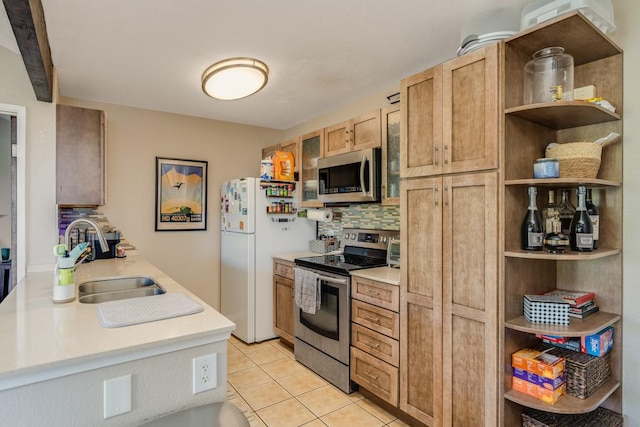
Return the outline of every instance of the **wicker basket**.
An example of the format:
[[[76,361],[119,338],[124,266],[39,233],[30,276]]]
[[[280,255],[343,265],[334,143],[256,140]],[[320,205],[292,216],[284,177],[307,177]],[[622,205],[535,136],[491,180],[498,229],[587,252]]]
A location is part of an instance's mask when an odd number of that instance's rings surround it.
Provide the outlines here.
[[[310,240],[309,245],[310,251],[317,253],[326,253],[338,250],[340,245],[339,239],[335,239],[331,241],[329,240]]]
[[[549,413],[533,409],[527,409],[521,414],[523,422],[522,427],[574,427],[578,426],[583,427],[618,427],[623,425],[623,416],[619,414],[600,407],[589,413],[573,415]]]
[[[601,161],[602,145],[592,142],[574,142],[570,143],[558,144],[545,149],[545,157],[550,158],[556,158],[559,160],[560,174],[560,178],[596,178],[599,170]]]
[[[599,357],[594,356],[556,347],[552,347],[549,353],[566,359],[565,365],[566,383],[566,393],[573,396],[581,399],[585,399],[591,395],[603,384],[608,381],[611,375],[611,371],[609,361],[609,354]],[[549,348],[545,344],[541,349]]]

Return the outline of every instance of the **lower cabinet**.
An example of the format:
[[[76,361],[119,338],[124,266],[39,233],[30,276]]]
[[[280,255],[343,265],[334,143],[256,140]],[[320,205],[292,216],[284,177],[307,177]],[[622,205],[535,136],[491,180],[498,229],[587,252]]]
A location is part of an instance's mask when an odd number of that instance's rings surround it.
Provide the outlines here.
[[[389,284],[355,276],[352,276],[352,335],[351,358],[351,379],[365,389],[394,406],[398,406],[399,378],[399,287]]]
[[[274,273],[273,278],[274,306],[274,331],[284,340],[291,344],[295,343],[294,342],[294,272],[293,274],[294,263],[290,261],[274,258],[273,263],[273,269]]]

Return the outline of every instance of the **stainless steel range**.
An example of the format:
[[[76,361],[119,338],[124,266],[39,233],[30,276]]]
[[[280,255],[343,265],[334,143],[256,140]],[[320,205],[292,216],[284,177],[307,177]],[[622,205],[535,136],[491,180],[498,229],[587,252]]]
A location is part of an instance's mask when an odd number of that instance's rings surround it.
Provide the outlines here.
[[[392,238],[399,238],[399,231],[361,229],[344,229],[341,239],[342,254],[324,255],[295,259],[296,268],[307,270],[317,274],[317,284],[320,288],[320,304],[313,315],[296,307],[294,319],[295,343],[294,353],[296,360],[314,371],[337,387],[349,394],[358,388],[350,379],[351,301],[350,272],[360,269],[386,265],[387,245]]]

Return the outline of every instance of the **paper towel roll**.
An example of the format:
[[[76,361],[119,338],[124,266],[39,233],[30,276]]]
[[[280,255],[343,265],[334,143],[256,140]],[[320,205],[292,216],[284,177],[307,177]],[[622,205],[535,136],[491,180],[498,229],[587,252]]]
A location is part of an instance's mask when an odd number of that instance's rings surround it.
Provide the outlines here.
[[[307,209],[307,218],[311,220],[322,222],[328,222],[332,221],[333,216],[333,212],[329,209]]]

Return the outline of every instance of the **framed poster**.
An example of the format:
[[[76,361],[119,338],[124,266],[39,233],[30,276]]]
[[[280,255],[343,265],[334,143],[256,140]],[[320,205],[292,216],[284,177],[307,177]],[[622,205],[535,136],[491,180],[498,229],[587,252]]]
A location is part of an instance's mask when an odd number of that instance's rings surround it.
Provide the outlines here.
[[[155,231],[183,231],[206,230],[206,218],[207,172],[208,162],[191,160],[156,157],[156,208]]]

